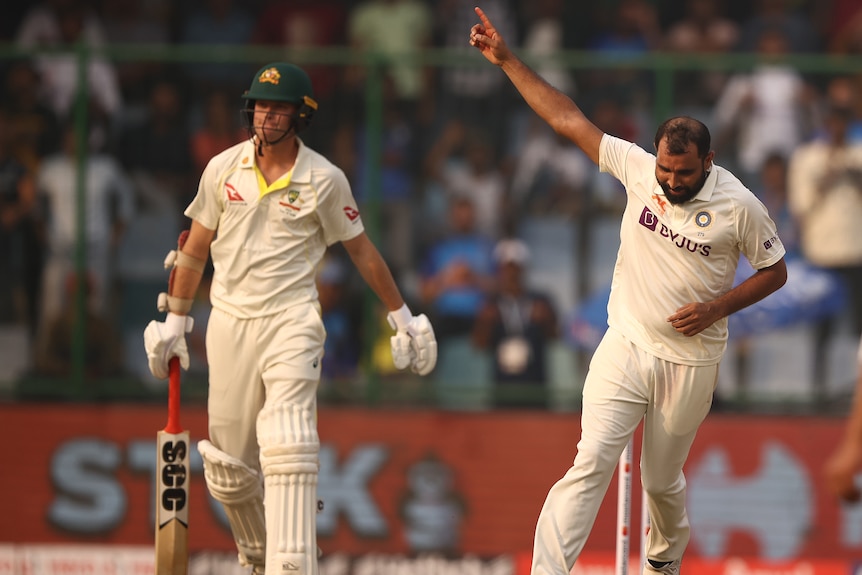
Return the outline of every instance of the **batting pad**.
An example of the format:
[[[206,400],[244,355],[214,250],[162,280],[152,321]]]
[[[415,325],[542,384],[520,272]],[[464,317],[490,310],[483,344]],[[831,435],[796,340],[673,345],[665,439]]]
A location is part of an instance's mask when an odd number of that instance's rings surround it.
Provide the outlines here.
[[[269,541],[266,552],[266,575],[318,575],[316,534],[317,486],[319,463],[319,441],[314,416],[308,409],[297,405],[281,405],[261,411],[257,421],[257,429],[261,466],[264,474],[266,522]]]
[[[239,554],[240,564],[248,566],[263,566],[265,561],[266,536],[263,491],[260,475],[241,461],[228,455],[217,448],[209,440],[202,440],[197,444],[204,463],[204,475],[210,494],[224,507]]]

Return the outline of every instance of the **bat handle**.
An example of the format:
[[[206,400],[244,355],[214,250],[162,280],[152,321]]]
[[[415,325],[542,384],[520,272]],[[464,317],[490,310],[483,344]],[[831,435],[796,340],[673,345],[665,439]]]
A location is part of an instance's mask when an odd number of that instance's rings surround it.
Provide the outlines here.
[[[165,431],[173,434],[180,433],[182,429],[180,422],[180,375],[181,371],[178,357],[172,357],[169,361],[169,376],[168,399],[168,419]]]

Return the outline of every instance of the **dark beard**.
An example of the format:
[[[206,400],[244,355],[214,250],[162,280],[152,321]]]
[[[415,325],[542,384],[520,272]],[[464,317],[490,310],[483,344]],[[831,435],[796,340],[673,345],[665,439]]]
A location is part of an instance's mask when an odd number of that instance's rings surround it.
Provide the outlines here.
[[[675,194],[673,196],[670,188],[667,183],[658,182],[665,195],[665,197],[670,204],[677,205],[683,204],[694,198],[700,191],[703,187],[709,174],[710,173],[704,169],[701,181],[696,185],[692,187],[684,186],[677,188]],[[678,194],[683,191],[682,195]]]

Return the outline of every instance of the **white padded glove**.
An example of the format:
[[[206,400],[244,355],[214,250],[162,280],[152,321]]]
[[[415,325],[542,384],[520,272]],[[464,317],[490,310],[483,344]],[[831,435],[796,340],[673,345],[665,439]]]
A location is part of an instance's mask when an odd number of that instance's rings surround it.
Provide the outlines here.
[[[169,312],[164,322],[153,320],[146,327],[144,333],[144,343],[147,354],[150,372],[158,379],[167,379],[169,375],[168,361],[173,357],[178,357],[182,368],[186,370],[189,368],[190,359],[184,334],[191,332],[193,327],[193,318],[176,314]]]
[[[402,370],[409,366],[413,372],[422,375],[426,375],[432,371],[436,364],[437,358],[437,344],[433,329],[426,315],[413,316],[405,304],[402,308],[388,314],[387,319],[391,327],[396,330],[396,334],[390,338],[393,363],[397,369]]]

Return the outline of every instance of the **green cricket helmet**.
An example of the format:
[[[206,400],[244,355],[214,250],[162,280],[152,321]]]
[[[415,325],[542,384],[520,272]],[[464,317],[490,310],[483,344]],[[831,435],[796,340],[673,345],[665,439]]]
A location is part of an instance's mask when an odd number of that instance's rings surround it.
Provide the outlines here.
[[[314,99],[311,81],[306,72],[296,65],[284,62],[276,62],[265,65],[257,71],[252,81],[250,88],[244,92],[242,96],[247,102],[245,111],[248,125],[252,125],[254,105],[257,100],[265,100],[291,103],[297,105],[297,112],[294,117],[295,129],[297,133],[308,127],[318,107],[318,103]]]

